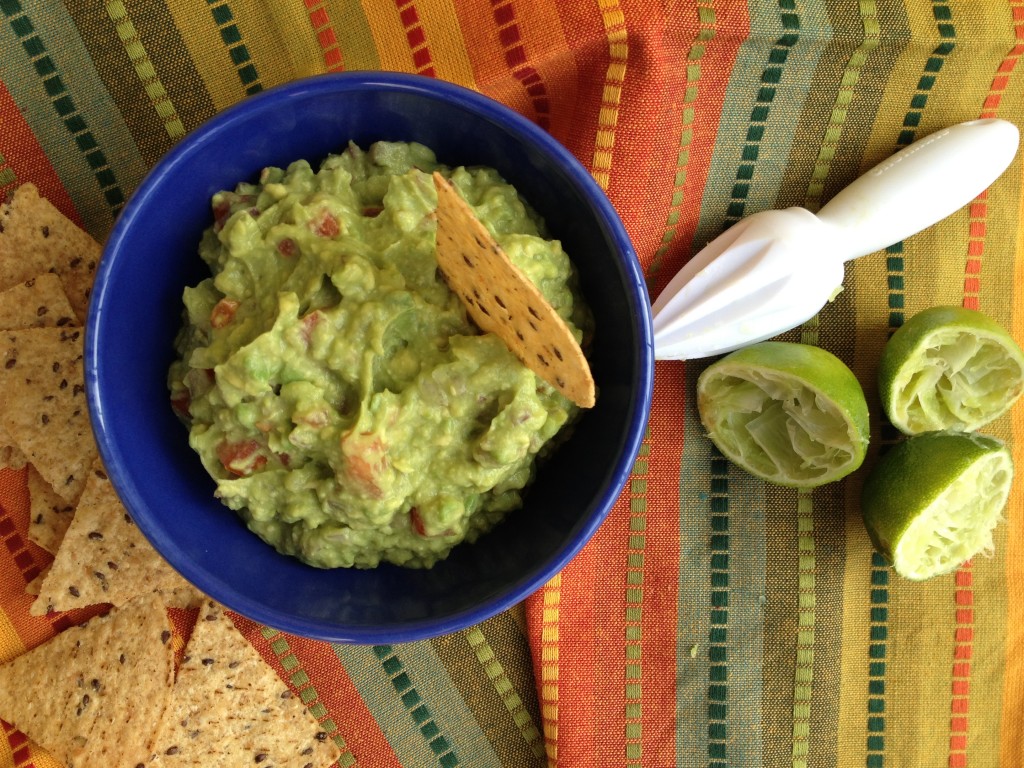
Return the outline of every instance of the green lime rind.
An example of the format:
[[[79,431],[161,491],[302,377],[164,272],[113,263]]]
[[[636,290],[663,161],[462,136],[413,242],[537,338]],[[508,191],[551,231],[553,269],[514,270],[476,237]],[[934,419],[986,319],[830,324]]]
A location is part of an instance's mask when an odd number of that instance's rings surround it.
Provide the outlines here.
[[[842,478],[862,465],[869,439],[869,417],[867,403],[859,381],[849,368],[833,354],[817,346],[788,342],[766,341],[737,350],[707,367],[697,379],[697,402],[700,418],[710,439],[728,459],[752,474],[776,485],[801,488],[816,487]]]
[[[906,578],[917,581],[950,572],[977,554],[992,551],[994,530],[1008,499],[1014,470],[1011,454],[1003,441],[991,436],[947,430],[924,433],[907,438],[884,453],[869,473],[862,488],[861,507],[865,527],[876,550],[891,562],[895,571]]]
[[[1005,413],[1024,392],[1024,352],[1004,328],[981,312],[954,306],[938,306],[926,309],[914,315],[895,331],[883,350],[878,373],[879,395],[888,419],[897,429],[908,435],[947,429],[973,432]]]

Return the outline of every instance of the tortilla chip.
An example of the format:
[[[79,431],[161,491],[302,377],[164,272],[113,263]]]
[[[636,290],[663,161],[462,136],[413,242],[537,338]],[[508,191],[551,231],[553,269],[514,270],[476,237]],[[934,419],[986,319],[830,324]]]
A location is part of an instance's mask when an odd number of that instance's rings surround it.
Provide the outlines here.
[[[75,512],[37,599],[30,608],[30,614],[38,616],[54,611],[62,611],[103,603],[122,605],[141,595],[156,592],[170,605],[183,607],[200,602],[199,594],[156,552],[136,526],[121,503],[97,458]]]
[[[17,445],[60,497],[69,502],[77,501],[96,451],[89,420],[83,383],[83,330],[79,328],[35,328],[16,331],[0,331],[0,388],[4,396],[0,411],[0,421]]]
[[[26,183],[18,187],[9,202],[0,206],[0,290],[10,288],[44,272],[54,272],[60,279],[72,308],[80,323],[84,322],[95,271],[101,255],[101,246],[87,233],[80,229],[40,194],[34,184]]]
[[[23,453],[14,442],[14,440],[3,426],[1,418],[0,420],[0,469],[8,468],[14,470],[20,470],[29,462]]]
[[[65,765],[84,768],[98,766],[136,766],[144,762],[152,752],[156,724],[163,719],[170,700],[174,670],[170,623],[165,608],[156,597],[148,597],[62,632],[50,640],[0,667],[0,715]]]
[[[159,732],[154,756],[146,768],[170,768],[176,766],[202,766],[206,768],[234,768],[238,766],[265,765],[281,768],[327,767],[338,759],[340,751],[307,708],[242,635],[217,604],[207,601],[201,609],[173,690],[172,699]]]
[[[28,531],[29,539],[52,554],[56,554],[74,515],[75,505],[67,502],[54,492],[51,486],[47,483],[33,466],[29,465],[27,476],[27,483],[30,500],[30,519]]]
[[[0,329],[11,330],[38,327],[66,327],[81,325],[69,303],[59,278],[53,273],[44,273],[0,292]]]
[[[596,388],[589,365],[580,346],[569,327],[540,291],[511,261],[451,183],[435,172],[433,176],[438,197],[436,255],[439,267],[452,290],[460,297],[473,320],[482,330],[497,335],[527,367],[579,406],[589,408],[595,404]]]

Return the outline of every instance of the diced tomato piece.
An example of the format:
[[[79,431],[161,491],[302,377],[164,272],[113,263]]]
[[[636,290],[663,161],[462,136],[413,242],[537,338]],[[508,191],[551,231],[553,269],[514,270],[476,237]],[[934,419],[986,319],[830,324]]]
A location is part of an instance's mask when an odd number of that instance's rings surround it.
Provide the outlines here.
[[[363,207],[361,212],[363,216],[370,217],[377,217],[383,210],[383,206],[367,206]]]
[[[320,429],[327,425],[329,420],[328,413],[324,410],[315,410],[298,417],[297,418],[300,423],[315,429]]]
[[[278,242],[276,248],[280,255],[285,258],[294,258],[298,250],[298,247],[294,239],[287,237]]]
[[[410,523],[413,529],[419,536],[427,538],[442,536],[450,536],[454,533],[450,529],[440,533],[434,534],[428,533],[423,518],[422,514],[418,507],[413,506],[410,510]]]
[[[170,402],[173,410],[181,417],[187,419],[190,417],[190,394],[186,389],[185,391],[172,397]]]
[[[223,226],[231,211],[231,205],[229,201],[225,199],[221,199],[213,206],[214,224],[214,230],[219,231]]]
[[[239,305],[238,301],[224,297],[216,304],[211,312],[210,322],[212,327],[218,329],[225,327],[233,320],[236,311]]]
[[[308,314],[302,318],[300,333],[307,347],[309,346],[314,331],[322,319],[322,313],[315,311]]]
[[[339,221],[333,214],[326,210],[321,210],[316,218],[310,221],[310,227],[317,236],[324,237],[336,237],[340,232],[340,225]]]
[[[427,536],[425,527],[423,523],[422,517],[418,508],[415,506],[411,508],[409,513],[410,517],[410,522],[413,529],[419,536],[423,537]]]
[[[387,447],[380,438],[368,433],[355,433],[349,430],[341,438],[341,450],[345,459],[343,475],[357,490],[373,498],[381,498],[382,490],[379,483],[380,477],[386,470],[388,466]]]
[[[277,458],[285,468],[289,468],[291,459],[289,454],[285,453],[277,453]]]
[[[220,443],[216,449],[218,457],[222,464],[229,472],[238,476],[247,476],[260,469],[267,464],[267,457],[259,453],[261,445],[253,439],[233,443],[225,442]]]

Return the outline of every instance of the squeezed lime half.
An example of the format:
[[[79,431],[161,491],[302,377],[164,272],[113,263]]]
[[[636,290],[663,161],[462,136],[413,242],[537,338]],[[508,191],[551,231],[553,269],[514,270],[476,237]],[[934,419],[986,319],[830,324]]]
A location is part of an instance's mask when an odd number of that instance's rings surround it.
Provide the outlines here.
[[[908,579],[921,580],[952,571],[977,554],[994,550],[993,533],[1009,496],[1014,469],[1010,452],[1002,441],[991,436],[954,431],[936,431],[910,437],[895,445],[882,455],[866,479],[862,489],[861,506],[865,526],[876,549],[891,562],[895,571]]]
[[[1007,331],[982,312],[954,306],[939,306],[924,310],[914,315],[890,337],[881,357],[878,378],[881,401],[889,421],[902,432],[909,435],[940,430],[974,431],[1006,412],[1024,392],[1024,353]]]
[[[758,477],[779,485],[804,488],[820,486],[846,476],[862,464],[869,439],[868,408],[862,388],[851,370],[833,354],[817,346],[788,342],[765,341],[733,352],[707,367],[697,379],[697,402],[700,418],[711,440],[728,459]]]

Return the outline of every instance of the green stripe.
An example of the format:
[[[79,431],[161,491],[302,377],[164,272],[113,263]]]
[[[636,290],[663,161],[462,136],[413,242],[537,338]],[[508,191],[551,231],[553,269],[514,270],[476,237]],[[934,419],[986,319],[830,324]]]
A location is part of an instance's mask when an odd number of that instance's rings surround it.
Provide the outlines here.
[[[681,211],[685,198],[686,179],[691,158],[690,148],[693,138],[693,128],[695,120],[695,104],[699,95],[699,82],[701,75],[701,62],[706,53],[708,44],[715,38],[717,17],[713,4],[714,0],[698,0],[697,19],[700,31],[688,50],[686,73],[686,87],[684,93],[678,156],[672,191],[668,206],[669,212],[665,223],[661,244],[655,253],[647,272],[648,288],[652,294],[665,257],[677,237]]]
[[[12,167],[9,166],[2,153],[0,153],[0,192],[2,192],[4,188],[13,184],[17,181],[17,177]]]
[[[863,69],[873,51],[877,50],[880,40],[880,28],[875,0],[859,0],[858,4],[863,32],[862,40],[847,61],[831,111],[829,123],[825,131],[806,192],[804,206],[813,212],[820,208],[822,194],[836,154]]]
[[[708,742],[707,746],[708,768],[725,768],[728,764],[728,744],[737,734],[731,739],[727,723],[729,719],[729,673],[728,660],[729,590],[730,568],[729,463],[716,449],[710,463],[710,482],[709,493],[711,509],[709,548],[710,626],[708,634],[708,673],[707,700]]]
[[[796,654],[793,694],[792,768],[807,768],[810,753],[810,740],[813,687],[813,674],[815,653],[816,591],[816,567],[813,507],[811,491],[803,490],[797,493],[797,533],[798,567]]]
[[[933,0],[933,15],[936,21],[936,31],[942,42],[936,46],[925,63],[922,75],[910,100],[910,106],[904,117],[902,127],[897,139],[897,150],[907,146],[917,140],[917,132],[930,95],[949,55],[955,50],[956,42],[951,8],[946,0]],[[902,256],[889,260],[890,268],[887,273],[890,332],[902,326],[904,319],[904,284],[903,261]],[[888,248],[890,255],[902,254],[902,242]],[[892,266],[899,267],[895,271]]]
[[[250,95],[264,90],[259,75],[240,31],[236,23],[228,0],[207,0],[213,19],[219,30],[220,35],[246,94]]]
[[[524,632],[521,607],[500,613],[469,629],[432,638],[429,644],[468,711],[479,721],[488,725],[482,730],[495,756],[490,762],[495,765],[540,766],[546,763],[545,743],[540,726],[541,721],[529,649]],[[456,750],[461,756],[481,752],[477,747],[456,742]],[[453,725],[450,730],[457,733],[458,727]],[[463,757],[464,764],[473,759]],[[446,706],[440,702],[435,707]]]
[[[812,746],[810,742],[812,715],[816,632],[817,570],[813,493],[807,490],[797,492],[797,550],[798,548],[796,656],[794,667],[792,729],[792,768],[807,768]],[[814,211],[820,208],[822,195],[847,119],[861,72],[871,53],[878,47],[880,31],[875,0],[861,0],[858,4],[863,32],[862,41],[847,61],[832,107],[829,122],[822,139],[805,195],[805,208]],[[819,318],[816,314],[801,327],[801,343],[819,344]]]
[[[727,205],[733,205],[733,215],[742,207],[744,214],[780,206],[781,188],[787,172],[804,161],[799,147],[794,147],[796,131],[812,97],[818,63],[829,48],[827,43],[833,36],[827,5],[823,3],[799,4],[799,26],[811,33],[800,37],[798,53],[785,44],[791,42],[794,31],[783,25],[793,23],[794,11],[780,9],[780,3],[750,3],[750,32],[741,43],[735,59],[729,62],[727,87],[713,147],[707,181],[701,193],[700,218],[692,240],[694,251],[718,235],[735,217],[725,220]],[[770,58],[781,59],[783,49],[787,60],[799,56],[799,67],[788,68]],[[782,206],[794,204],[792,200],[781,200]]]
[[[482,727],[455,685],[448,666],[457,667],[439,657],[430,640],[394,645],[373,646],[337,644],[333,648],[364,702],[387,737],[402,765],[457,764],[466,768],[485,768],[502,764]],[[462,646],[462,664],[478,664],[471,649]]]
[[[435,720],[430,708],[416,688],[401,659],[391,645],[377,645],[372,649],[384,672],[390,680],[394,690],[428,746],[442,768],[454,768],[460,765],[459,759],[451,744]]]
[[[624,765],[639,768],[642,760],[642,727],[643,707],[642,684],[642,641],[643,607],[647,536],[647,481],[651,443],[651,431],[648,427],[633,469],[630,485],[630,505],[629,532],[625,570],[627,582],[624,613],[625,637],[625,668],[623,672],[623,695],[625,704]]]
[[[59,13],[24,14],[23,2],[4,0],[0,5],[0,78],[5,83],[24,120],[41,147],[88,232],[101,242],[112,225],[114,215],[97,182],[94,170],[71,136],[86,128],[112,165],[117,182],[125,194],[130,193],[149,168],[141,156],[131,133],[98,72],[81,35],[61,4]],[[35,57],[47,57],[73,94],[77,114],[65,121],[47,97],[34,64]],[[19,9],[22,21],[15,25],[24,33],[27,19],[35,33],[20,38],[6,17]]]
[[[685,440],[679,471],[680,494],[678,511],[680,522],[679,594],[705,594],[700,604],[681,606],[677,614],[677,722],[690,723],[689,727],[676,729],[676,763],[689,766],[694,758],[722,748],[710,746],[714,737],[720,737],[721,710],[709,707],[708,693],[712,685],[727,684],[728,764],[753,768],[765,764],[764,722],[764,649],[767,574],[765,516],[766,484],[724,460],[708,439]],[[699,361],[686,367],[684,434],[702,435],[695,399],[695,380],[706,366]],[[726,607],[710,607],[711,592],[725,592]],[[743,515],[729,514],[732,507],[745,510]]]
[[[865,768],[883,768],[885,764],[885,751],[886,665],[889,613],[888,607],[889,599],[888,587],[890,570],[887,561],[877,553],[871,553],[871,580],[869,625],[867,709],[868,713]]]
[[[726,229],[745,215],[747,202],[768,121],[778,88],[783,81],[784,67],[792,50],[799,43],[800,17],[797,11],[796,0],[778,0],[781,24],[784,31],[776,40],[768,54],[768,63],[761,72],[760,84],[750,116],[747,131],[741,150],[741,162],[737,168],[722,228]]]
[[[504,616],[493,619],[481,626],[475,626],[459,633],[471,648],[481,668],[504,706],[524,743],[537,760],[544,762],[546,758],[545,743],[537,724],[535,699],[531,699],[532,709],[523,700],[509,676],[496,651],[483,630],[484,626],[491,626]],[[529,658],[522,658],[522,662],[529,666]]]
[[[105,152],[87,123],[55,62],[49,53],[46,45],[31,19],[18,0],[0,0],[0,10],[7,19],[25,54],[29,59],[41,86],[48,96],[49,103],[72,138],[72,142],[85,159],[112,215],[116,215],[124,205],[126,197]]]

